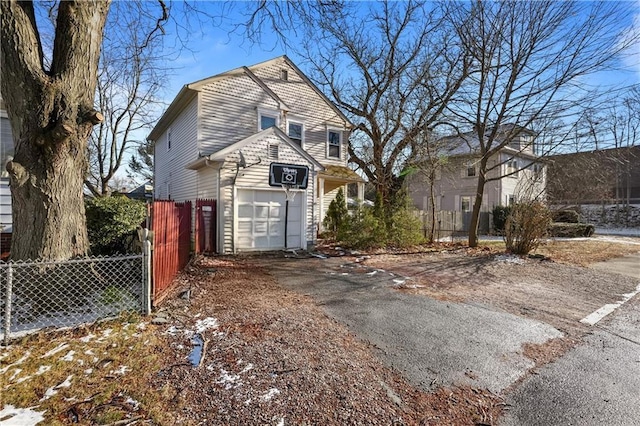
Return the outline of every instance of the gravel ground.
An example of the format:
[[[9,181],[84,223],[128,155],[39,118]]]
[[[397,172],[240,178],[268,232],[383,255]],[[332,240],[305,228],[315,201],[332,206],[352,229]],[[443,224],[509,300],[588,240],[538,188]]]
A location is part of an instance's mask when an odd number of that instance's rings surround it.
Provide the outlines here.
[[[373,348],[356,338],[343,326],[330,318],[307,297],[283,289],[265,269],[250,259],[217,259],[204,259],[180,276],[181,296],[169,299],[159,316],[169,321],[156,326],[165,333],[169,349],[164,356],[166,363],[152,384],[159,392],[173,396],[168,410],[175,413],[176,424],[368,424],[411,424],[438,425],[495,424],[504,405],[501,399],[487,391],[469,388],[439,389],[430,394],[412,387],[396,372],[384,366],[373,354]],[[188,358],[194,347],[194,336],[204,342],[203,358],[198,357],[191,363]]]

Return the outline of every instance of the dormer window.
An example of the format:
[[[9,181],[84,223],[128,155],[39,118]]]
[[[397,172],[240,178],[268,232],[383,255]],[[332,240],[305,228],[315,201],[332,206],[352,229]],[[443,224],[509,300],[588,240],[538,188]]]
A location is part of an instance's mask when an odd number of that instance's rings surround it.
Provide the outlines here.
[[[477,173],[476,172],[476,168],[475,164],[471,163],[469,163],[468,165],[467,163],[466,176],[469,177],[475,177]]]
[[[328,130],[327,135],[327,141],[328,145],[327,150],[327,158],[333,158],[340,159],[341,155],[341,132],[336,130]]]
[[[279,114],[275,111],[266,110],[268,111],[262,110],[258,110],[258,129],[259,131],[267,129],[271,127],[277,127],[279,119],[278,118]]]

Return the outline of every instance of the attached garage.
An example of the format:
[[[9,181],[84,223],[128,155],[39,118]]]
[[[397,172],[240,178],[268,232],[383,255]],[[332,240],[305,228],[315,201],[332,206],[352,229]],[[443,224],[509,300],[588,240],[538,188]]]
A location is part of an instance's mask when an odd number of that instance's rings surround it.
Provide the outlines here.
[[[286,248],[285,244],[285,227],[286,197],[283,190],[271,190],[237,189],[237,227],[236,246],[239,251],[266,250],[306,247],[306,242],[303,238],[304,234],[305,192],[300,190],[289,203],[288,210]]]

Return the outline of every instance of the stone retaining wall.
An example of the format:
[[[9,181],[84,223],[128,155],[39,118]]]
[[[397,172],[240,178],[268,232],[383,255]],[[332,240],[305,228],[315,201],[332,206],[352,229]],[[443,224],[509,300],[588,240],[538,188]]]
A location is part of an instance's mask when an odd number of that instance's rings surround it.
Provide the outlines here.
[[[640,205],[614,205],[610,204],[604,205],[588,204],[590,205],[564,206],[552,206],[551,209],[563,209],[574,210],[580,213],[582,222],[593,224],[600,227],[613,227],[640,228]]]

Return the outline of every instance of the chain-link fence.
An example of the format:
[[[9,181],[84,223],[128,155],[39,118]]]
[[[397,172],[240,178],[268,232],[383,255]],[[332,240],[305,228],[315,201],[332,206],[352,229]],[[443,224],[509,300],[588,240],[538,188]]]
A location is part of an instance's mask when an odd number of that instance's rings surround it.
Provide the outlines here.
[[[55,262],[51,261],[17,262],[0,263],[0,283],[1,297],[0,306],[4,315],[4,324],[3,331],[5,343],[13,336],[47,327],[62,327],[82,324],[128,311],[145,311],[148,297],[147,263],[144,255],[100,257]]]

